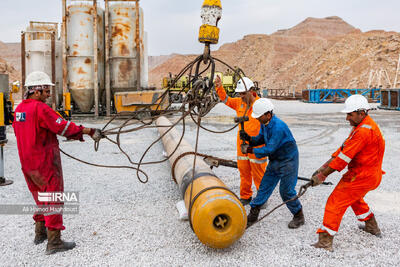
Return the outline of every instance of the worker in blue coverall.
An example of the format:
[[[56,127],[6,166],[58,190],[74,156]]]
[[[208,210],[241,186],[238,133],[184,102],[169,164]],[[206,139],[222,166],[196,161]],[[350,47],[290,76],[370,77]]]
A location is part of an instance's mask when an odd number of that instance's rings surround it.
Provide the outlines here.
[[[248,218],[248,226],[257,221],[261,206],[268,200],[279,181],[280,182],[279,191],[283,201],[289,200],[297,195],[295,188],[298,176],[299,158],[296,142],[286,123],[279,119],[273,112],[274,107],[271,101],[265,98],[260,98],[254,102],[251,116],[255,118],[260,122],[261,126],[258,136],[250,137],[243,129],[240,133],[241,138],[250,144],[243,144],[241,148],[243,153],[254,153],[257,158],[269,157],[269,163],[263,177],[258,191],[256,196],[250,203],[251,209]],[[300,201],[297,199],[286,203],[287,207],[293,215],[293,219],[289,222],[288,227],[292,229],[297,228],[304,224],[305,220]],[[264,144],[265,146],[258,148],[252,148]]]

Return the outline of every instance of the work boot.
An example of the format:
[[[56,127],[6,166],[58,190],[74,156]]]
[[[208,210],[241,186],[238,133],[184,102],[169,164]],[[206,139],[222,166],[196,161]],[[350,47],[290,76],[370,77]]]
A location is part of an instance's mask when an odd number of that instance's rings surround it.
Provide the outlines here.
[[[319,235],[318,242],[312,245],[313,246],[316,248],[322,248],[328,251],[333,252],[333,246],[332,248],[333,240],[333,236],[332,236],[325,232],[321,232],[323,233],[319,233]]]
[[[252,199],[252,197],[251,197],[247,199],[240,198],[240,201],[244,207],[245,206],[248,205],[250,203]]]
[[[59,230],[48,230],[47,234],[48,238],[48,241],[46,251],[46,255],[48,255],[53,254],[57,252],[61,252],[72,249],[76,246],[75,242],[64,242],[61,238],[61,231]]]
[[[377,224],[377,222],[374,215],[371,218],[366,221],[365,220],[365,225],[362,225],[358,227],[363,230],[369,233],[378,237],[381,237],[381,233],[380,229]]]
[[[288,227],[288,228],[293,229],[299,228],[302,224],[303,226],[305,222],[303,211],[302,213],[302,209],[299,210],[293,217],[293,219],[289,222]]]
[[[34,244],[37,245],[43,243],[47,238],[47,233],[44,221],[36,221],[35,224],[35,233]]]
[[[260,209],[260,207],[258,206],[254,207],[251,207],[249,214],[247,218],[247,227],[251,226],[253,224],[257,221],[259,215]]]

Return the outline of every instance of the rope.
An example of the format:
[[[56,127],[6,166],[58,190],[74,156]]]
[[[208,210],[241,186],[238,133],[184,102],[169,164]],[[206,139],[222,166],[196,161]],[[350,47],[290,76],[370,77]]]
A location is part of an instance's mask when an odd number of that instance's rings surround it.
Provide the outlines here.
[[[188,213],[189,217],[191,217],[191,212],[193,203],[192,199],[193,189],[193,185],[195,173],[196,161],[197,157],[195,155],[193,162],[192,176],[190,186],[190,197],[189,195],[190,203]],[[199,134],[200,127],[197,127],[196,139],[195,148],[194,152],[197,153],[198,146]],[[198,116],[198,125],[200,125],[201,121],[201,116]],[[190,222],[192,230],[193,230],[192,223]]]
[[[67,153],[61,149],[59,150],[65,155],[77,161],[91,166],[107,168],[125,168],[130,169],[137,170],[145,175],[146,179],[147,180],[141,180],[139,177],[139,181],[143,183],[146,183],[148,180],[148,175],[143,171],[137,168],[130,166],[125,166],[119,165],[121,166],[109,165],[104,165],[92,163],[79,159]]]
[[[311,182],[308,182],[300,187],[300,189],[297,195],[294,197],[288,200],[283,202],[264,215],[255,222],[247,225],[246,229],[250,228],[251,226],[259,222],[271,214],[276,210],[289,202],[294,201],[298,199],[302,196],[304,195],[308,188],[309,187],[311,186]]]
[[[215,62],[218,62],[230,69],[242,79],[243,73],[239,73],[233,68],[221,60],[213,57],[209,54],[205,54],[197,57],[183,68],[164,92],[154,101],[155,105],[154,109],[150,111],[157,114],[152,114],[144,119],[140,117],[149,113],[148,107],[141,108],[135,112],[119,126],[108,128],[112,122],[122,116],[118,114],[114,115],[104,126],[101,130],[105,140],[107,140],[118,147],[119,151],[127,158],[130,164],[135,166],[112,166],[92,163],[82,160],[63,152],[67,156],[82,163],[97,167],[112,168],[128,168],[136,171],[136,176],[140,182],[145,183],[148,181],[148,176],[141,168],[142,165],[158,164],[167,161],[176,151],[184,137],[185,131],[185,117],[190,116],[197,126],[196,147],[195,152],[197,153],[198,136],[200,128],[213,133],[225,133],[230,131],[237,127],[237,124],[230,128],[222,131],[215,131],[207,128],[201,125],[201,118],[207,115],[214,106],[220,101],[216,94],[213,82],[213,78],[215,74]],[[167,157],[162,160],[143,162],[144,158],[150,150],[164,136],[161,136],[149,145],[138,162],[134,162],[125,150],[121,147],[121,135],[149,128],[156,128],[153,124],[157,118],[161,116],[176,115],[180,113],[180,116],[176,123],[170,126],[158,126],[161,127],[169,127],[165,134],[182,121],[183,126],[181,138],[173,152]],[[171,91],[171,88],[175,88],[177,82],[186,72],[189,72],[189,82],[177,93],[181,95],[186,94],[180,107],[176,110],[171,109],[172,103],[169,103],[165,109],[161,111],[161,104],[165,102]],[[200,76],[211,68],[210,78]],[[101,142],[94,142],[94,148],[97,152]],[[199,118],[197,123],[194,118],[195,114]],[[193,169],[195,169],[196,157],[194,157],[194,164]],[[114,135],[116,140],[109,138]],[[146,176],[142,179],[139,175]]]

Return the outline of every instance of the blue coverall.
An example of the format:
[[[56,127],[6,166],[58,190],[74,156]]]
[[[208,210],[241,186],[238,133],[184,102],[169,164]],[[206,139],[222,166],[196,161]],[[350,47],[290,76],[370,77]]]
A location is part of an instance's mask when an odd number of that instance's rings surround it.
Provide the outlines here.
[[[273,116],[267,125],[262,124],[258,136],[252,137],[250,141],[250,146],[257,146],[265,143],[265,146],[258,148],[254,148],[253,152],[257,158],[261,158],[267,156],[269,157],[269,163],[263,177],[256,197],[251,201],[250,206],[255,207],[263,205],[268,200],[279,181],[280,181],[280,194],[283,201],[289,200],[297,195],[295,188],[297,182],[299,162],[299,157],[296,142],[291,132],[288,127],[284,122],[274,115]],[[293,215],[297,213],[302,209],[302,207],[299,200],[295,200],[287,203],[286,205]]]

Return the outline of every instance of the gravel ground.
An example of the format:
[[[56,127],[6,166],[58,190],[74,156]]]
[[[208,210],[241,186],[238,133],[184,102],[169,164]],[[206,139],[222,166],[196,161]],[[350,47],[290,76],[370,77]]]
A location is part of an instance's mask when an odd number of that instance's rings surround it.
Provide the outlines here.
[[[93,266],[162,265],[237,266],[338,266],[400,266],[400,231],[399,227],[400,213],[400,191],[396,174],[400,148],[400,113],[381,110],[371,112],[372,117],[379,123],[386,139],[386,149],[383,167],[386,173],[379,188],[366,196],[366,200],[374,211],[383,233],[383,238],[377,238],[357,229],[358,222],[350,208],[344,216],[341,227],[334,241],[335,252],[331,253],[309,246],[317,240],[316,230],[321,224],[326,200],[334,186],[321,186],[309,189],[301,199],[307,223],[296,231],[286,228],[292,216],[286,207],[282,207],[258,224],[249,229],[237,243],[227,249],[217,250],[206,247],[197,238],[186,221],[179,221],[175,205],[180,199],[178,189],[171,179],[169,162],[143,166],[150,178],[147,184],[140,183],[132,170],[97,168],[82,164],[62,155],[66,191],[80,191],[79,215],[64,215],[66,229],[63,233],[63,239],[76,241],[77,247],[70,251],[44,257],[45,244],[33,245],[34,227],[31,215],[0,215],[1,243],[0,266]],[[288,123],[297,141],[300,152],[300,175],[309,177],[313,171],[326,161],[347,136],[350,128],[343,114],[338,112],[344,104],[309,104],[292,101],[274,101],[277,115]],[[0,188],[0,201],[4,204],[32,204],[33,200],[28,190],[21,171],[14,134],[9,126],[8,133],[9,142],[5,147],[5,175],[14,181],[13,185]],[[94,151],[92,142],[67,142],[60,139],[60,145],[63,150],[88,161],[103,164],[116,165],[129,164],[114,144],[102,142],[98,152]],[[201,130],[199,152],[231,159],[235,159],[236,133],[214,134]],[[123,146],[136,162],[145,150],[158,136],[157,129],[148,129],[124,135],[122,140]],[[219,130],[227,129],[232,123],[233,111],[219,103],[204,120],[204,126]],[[236,169],[221,167],[214,171],[234,192],[239,193],[239,175]],[[163,146],[158,142],[145,157],[145,161],[162,160]],[[190,142],[194,142],[196,129],[194,123],[188,123],[185,138]],[[101,127],[105,122],[86,119],[79,122],[87,126]],[[275,191],[270,199],[267,211],[282,201]],[[341,176],[337,172],[328,179],[336,184]],[[305,182],[299,181],[297,188]]]

